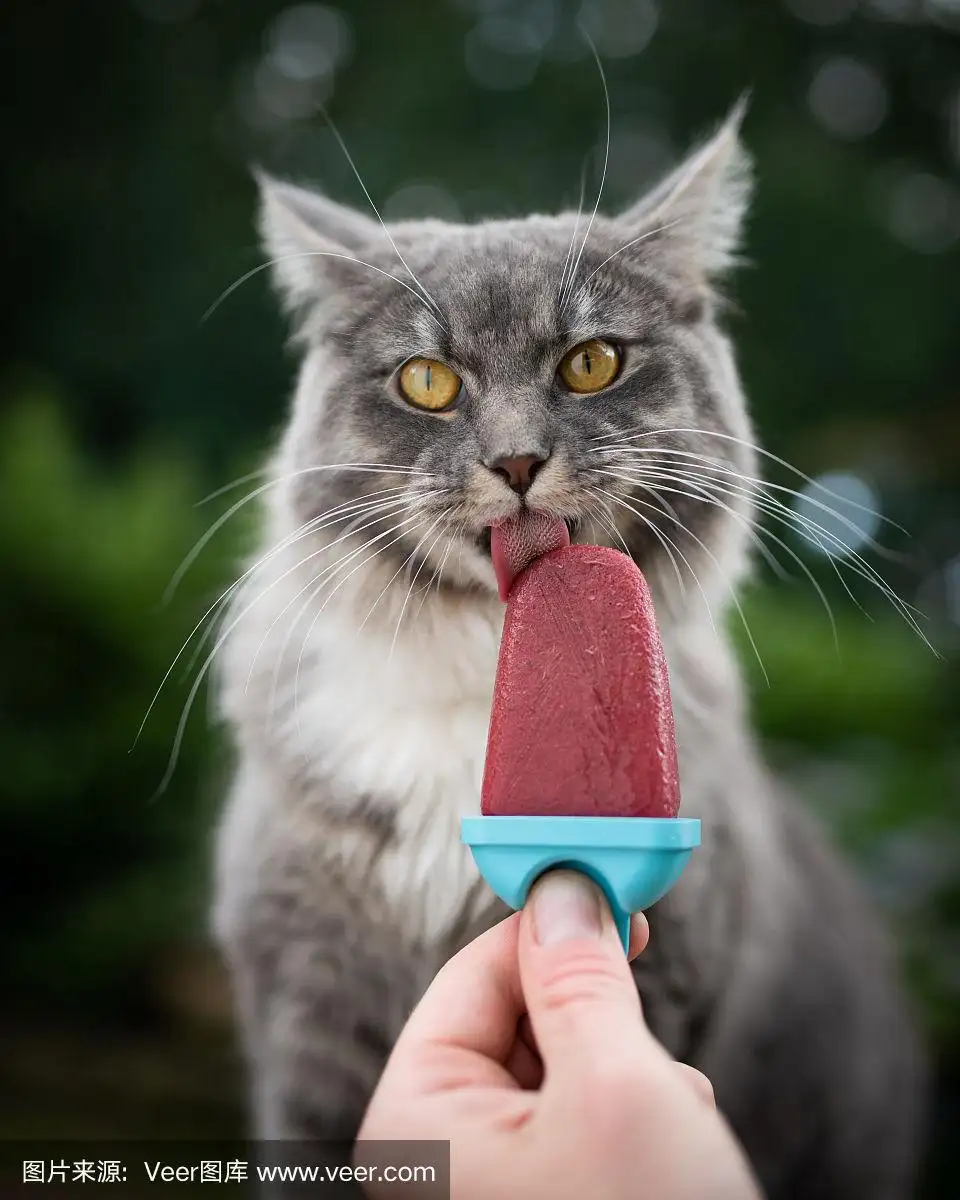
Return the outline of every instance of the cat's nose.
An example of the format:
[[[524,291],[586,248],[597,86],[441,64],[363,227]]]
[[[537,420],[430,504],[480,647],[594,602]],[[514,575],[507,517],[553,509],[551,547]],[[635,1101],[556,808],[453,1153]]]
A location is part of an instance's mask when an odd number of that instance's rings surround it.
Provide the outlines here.
[[[536,475],[546,462],[546,458],[535,455],[521,455],[501,458],[490,464],[490,470],[504,479],[513,490],[522,496],[528,491],[532,484]]]

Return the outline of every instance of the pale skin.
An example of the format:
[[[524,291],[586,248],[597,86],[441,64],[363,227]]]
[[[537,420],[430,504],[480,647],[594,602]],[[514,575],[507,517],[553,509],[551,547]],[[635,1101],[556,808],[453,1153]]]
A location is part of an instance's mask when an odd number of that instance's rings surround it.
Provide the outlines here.
[[[359,1140],[439,1140],[451,1142],[451,1200],[538,1200],[583,1200],[760,1200],[761,1195],[742,1151],[715,1105],[712,1086],[700,1072],[672,1060],[647,1029],[631,972],[602,893],[580,875],[565,871],[548,874],[533,889],[527,906],[472,942],[442,969],[412,1015],[391,1055],[360,1131]],[[643,916],[633,921],[629,958],[642,953],[649,935]],[[368,1192],[375,1197],[389,1190],[370,1185]],[[394,1183],[388,1193],[396,1198],[404,1191]]]

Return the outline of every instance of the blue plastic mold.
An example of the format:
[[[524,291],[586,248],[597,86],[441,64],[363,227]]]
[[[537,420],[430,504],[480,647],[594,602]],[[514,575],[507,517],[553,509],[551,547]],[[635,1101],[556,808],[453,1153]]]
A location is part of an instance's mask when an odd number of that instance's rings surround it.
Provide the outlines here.
[[[550,816],[476,816],[461,819],[461,841],[470,847],[480,873],[496,895],[511,908],[520,910],[534,881],[549,868],[569,867],[587,875],[603,889],[611,908],[625,950],[628,946],[631,914],[644,910],[664,896],[680,878],[694,848],[700,844],[700,820],[684,818],[584,817]]]

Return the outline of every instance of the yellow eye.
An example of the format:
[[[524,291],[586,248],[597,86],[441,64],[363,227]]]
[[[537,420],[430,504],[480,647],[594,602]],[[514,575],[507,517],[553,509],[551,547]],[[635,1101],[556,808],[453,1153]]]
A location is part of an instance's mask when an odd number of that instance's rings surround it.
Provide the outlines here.
[[[573,348],[562,360],[558,369],[561,379],[570,390],[577,393],[594,393],[606,387],[617,377],[621,359],[619,350],[612,344],[600,339],[591,339]]]
[[[459,376],[446,365],[432,359],[416,358],[407,362],[400,371],[399,380],[400,389],[407,400],[421,409],[437,412],[447,409],[457,397],[462,384]]]

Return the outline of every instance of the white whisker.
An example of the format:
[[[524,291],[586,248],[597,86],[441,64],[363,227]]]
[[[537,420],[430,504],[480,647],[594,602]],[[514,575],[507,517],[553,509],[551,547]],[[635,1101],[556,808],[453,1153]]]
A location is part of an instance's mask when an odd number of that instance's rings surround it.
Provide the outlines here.
[[[345,253],[329,251],[300,251],[275,257],[247,271],[226,288],[201,316],[200,324],[204,324],[237,289],[252,278],[264,271],[283,262],[306,257],[325,257],[344,260],[369,269],[394,282],[404,288],[426,307],[432,318],[445,328],[445,324],[434,312],[423,295],[404,281],[391,273],[375,265]]]
[[[604,160],[601,177],[595,204],[576,258],[571,269],[567,288],[561,303],[561,311],[566,308],[570,298],[581,259],[600,206],[608,168],[611,136],[611,108],[608,85],[602,63],[593,41],[585,30],[581,29],[593,55],[599,73],[604,95],[606,119],[606,134]]]
[[[178,651],[163,677],[150,702],[139,727],[130,751],[134,750],[164,687],[196,634],[212,614],[219,608],[241,587],[244,582],[274,557],[296,541],[323,527],[322,523],[310,522],[288,536],[249,568],[223,592],[213,604],[208,607]],[[205,634],[200,646],[207,640]]]
[[[717,558],[709,548],[692,530],[676,517],[674,512],[674,517],[681,531],[694,541],[714,564],[724,582],[739,616],[747,637],[765,680],[769,687],[769,677],[760,655],[738,596]],[[653,496],[658,503],[653,505],[638,499],[637,502],[653,509],[659,513],[670,506],[653,488],[646,485],[640,485]],[[705,593],[696,574],[684,556],[681,556],[690,570],[707,606],[714,629],[716,629]]]
[[[622,245],[616,250],[606,257],[584,281],[580,286],[577,294],[582,294],[595,275],[613,259],[631,247],[670,228],[679,223],[679,218],[657,227],[631,239]]]
[[[325,544],[299,560],[268,587],[265,591],[297,571],[303,568],[314,559],[330,551],[356,534],[374,527],[386,517],[393,517],[410,507],[412,497],[405,496],[382,502],[373,508],[354,514],[346,529],[332,542]],[[246,683],[246,689],[250,685],[259,656],[273,629],[304,593],[319,581],[362,552],[366,546],[362,545],[314,575],[292,598],[274,619],[261,640],[251,662]],[[274,679],[274,684],[286,650],[286,639],[278,656]],[[309,605],[309,599],[290,626],[294,629]],[[367,544],[377,540],[399,527],[395,525],[388,531],[370,539]]]
[[[405,611],[418,577],[432,550],[443,533],[442,529],[430,546],[421,560],[411,581],[400,610],[388,655],[388,662],[392,660],[393,653],[396,645]],[[426,532],[414,548],[408,561],[416,554],[420,547],[432,531],[444,518],[445,514],[441,513],[428,528]]]
[[[712,470],[743,482],[746,487],[745,491],[737,492],[728,484],[724,484],[730,495],[746,495],[758,508],[795,532],[799,532],[815,544],[830,559],[830,564],[851,600],[868,616],[850,590],[839,569],[829,548],[839,550],[847,568],[879,589],[908,622],[926,644],[931,646],[909,614],[909,610],[918,611],[901,599],[881,575],[851,546],[839,536],[810,517],[802,515],[784,504],[775,496],[769,495],[768,488],[773,488],[795,495],[802,494],[781,485],[773,485],[746,475],[719,461],[682,452],[676,452],[710,464]],[[859,536],[863,536],[860,527],[830,506],[814,501],[814,505],[846,525]],[[883,550],[873,539],[867,538],[865,542],[876,550]],[[655,463],[664,461],[651,451],[651,457],[644,461]],[[679,469],[674,459],[667,459],[668,467]]]
[[[643,515],[631,510],[655,536],[663,548],[674,570],[682,597],[686,599],[686,587],[678,564],[671,550],[671,546],[680,554],[691,573],[694,574],[690,565],[672,540],[652,522]],[[602,494],[615,502],[619,502],[619,498],[601,488]]]
[[[679,477],[672,481],[685,483],[698,489],[696,494],[670,487],[662,487],[663,480],[671,481],[671,477],[660,474],[643,477],[656,486],[658,493],[665,491],[699,500],[717,507],[736,520],[752,539],[758,550],[780,578],[785,578],[783,568],[775,556],[761,540],[761,534],[776,542],[800,567],[818,595],[825,608],[831,628],[835,647],[839,654],[839,636],[832,608],[821,586],[807,566],[791,547],[774,533],[762,526],[754,526],[749,519],[708,491],[708,482],[698,479]],[[635,479],[631,476],[617,475],[616,477],[632,483]]]
[[[388,464],[349,463],[345,464],[326,464],[308,467],[272,478],[266,483],[248,493],[233,505],[215,521],[194,545],[174,573],[163,594],[162,604],[167,604],[175,593],[178,586],[192,565],[215,535],[241,508],[272,488],[303,475],[327,471],[352,471],[391,474],[401,473],[434,478],[433,473],[414,468],[409,468]],[[211,499],[218,493],[214,493],[205,499]]]
[[[312,621],[302,644],[294,677],[294,713],[299,727],[298,703],[299,683],[303,654],[315,625],[333,596],[361,569],[379,555],[406,536],[406,526],[411,524],[416,525],[422,523],[423,517],[416,515],[394,527],[389,532],[401,529],[397,536],[356,565],[336,584],[320,606]],[[317,594],[316,590],[311,597],[311,601]],[[370,539],[368,545],[378,539]]]
[[[433,297],[417,277],[399,249],[370,194],[362,177],[337,127],[324,107],[320,105],[320,111],[337,141],[382,229],[401,263],[425,299],[432,307],[441,326],[446,328],[440,307]]]
[[[586,163],[581,173],[581,181],[579,202],[573,230],[568,246],[562,269],[559,288],[557,294],[557,301],[559,305],[563,295],[567,280],[567,272],[572,262],[573,248],[575,244],[580,225],[580,219],[582,214],[586,183]]]
[[[833,492],[786,460],[756,444],[731,434],[707,429],[674,427],[646,430],[642,433],[620,436],[600,435],[590,440],[610,442],[626,451],[625,443],[668,434],[702,435],[732,442],[761,455],[795,475],[810,486],[817,488],[825,494],[884,522],[909,537],[909,531],[881,513]],[[650,448],[657,453],[667,452],[683,456],[695,456],[695,452],[665,447]],[[755,482],[797,495],[802,495],[782,485],[768,484],[760,479]],[[609,445],[589,449],[590,453],[609,449]],[[712,460],[715,466],[728,466],[720,460]],[[642,454],[645,448],[630,447]],[[813,499],[804,493],[806,499]]]

